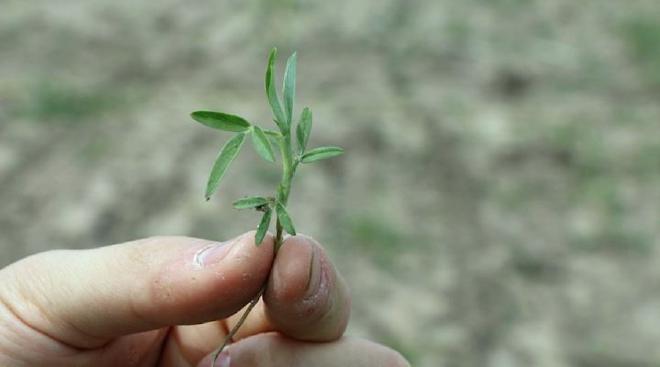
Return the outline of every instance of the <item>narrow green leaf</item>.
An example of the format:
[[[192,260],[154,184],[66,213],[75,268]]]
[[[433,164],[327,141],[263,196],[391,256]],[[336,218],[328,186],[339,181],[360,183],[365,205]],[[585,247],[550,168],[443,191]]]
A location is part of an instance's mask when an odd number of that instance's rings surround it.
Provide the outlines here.
[[[232,206],[237,209],[243,209],[254,208],[263,205],[268,204],[268,200],[266,198],[258,196],[253,196],[249,197],[245,197],[235,201]]]
[[[207,201],[214,194],[218,187],[221,180],[229,165],[237,156],[245,140],[245,133],[239,133],[225,144],[221,150],[212,168],[210,176],[207,185],[205,196]]]
[[[282,134],[273,130],[263,130],[265,135],[267,136],[271,144],[275,148],[273,149],[278,150],[281,142]]]
[[[286,121],[277,93],[275,79],[275,63],[277,56],[277,49],[273,48],[270,53],[265,78],[265,86],[268,99],[270,105],[277,125],[282,131],[286,131]]]
[[[283,90],[284,110],[286,119],[287,127],[291,125],[293,112],[295,95],[296,83],[296,75],[297,55],[295,51],[287,61],[284,75],[283,86]]]
[[[258,154],[265,160],[270,162],[274,162],[275,158],[269,141],[267,137],[264,133],[257,125],[253,126],[252,142],[255,149]]]
[[[281,133],[276,131],[267,129],[263,129],[262,131],[269,137],[273,138],[279,138],[282,136]]]
[[[276,210],[279,221],[282,226],[288,233],[292,235],[297,235],[291,219],[285,208],[279,201],[276,205]]]
[[[217,129],[234,132],[243,132],[249,129],[250,123],[244,119],[238,116],[220,112],[208,111],[196,111],[191,114],[191,117],[196,121],[206,126]]]
[[[258,247],[261,244],[269,228],[272,214],[272,212],[270,209],[265,212],[264,213],[260,222],[257,228],[257,230],[255,236],[255,243]]]
[[[301,158],[301,163],[310,163],[316,161],[330,158],[341,155],[344,151],[342,148],[333,146],[324,146],[326,147],[321,147],[313,149],[305,153]]]
[[[311,110],[307,107],[305,107],[302,112],[299,122],[297,126],[296,133],[300,153],[304,153],[311,132],[312,124],[312,114]]]

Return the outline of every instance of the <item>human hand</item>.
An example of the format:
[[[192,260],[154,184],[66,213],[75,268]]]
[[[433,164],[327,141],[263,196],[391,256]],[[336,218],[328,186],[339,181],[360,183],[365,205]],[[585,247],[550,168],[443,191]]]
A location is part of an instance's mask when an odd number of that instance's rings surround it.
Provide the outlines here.
[[[350,299],[346,285],[319,244],[303,236],[290,237],[285,241],[274,260],[273,238],[268,236],[259,247],[254,245],[254,233],[250,232],[230,241],[220,244],[205,240],[182,237],[157,237],[89,250],[56,250],[31,256],[0,270],[0,366],[211,366],[210,353],[221,344],[227,332],[238,320],[241,308],[257,294],[264,282],[268,282],[265,294],[234,337],[235,341],[220,356],[216,365],[233,367],[250,366],[409,366],[397,352],[364,339],[342,337],[349,317]]]

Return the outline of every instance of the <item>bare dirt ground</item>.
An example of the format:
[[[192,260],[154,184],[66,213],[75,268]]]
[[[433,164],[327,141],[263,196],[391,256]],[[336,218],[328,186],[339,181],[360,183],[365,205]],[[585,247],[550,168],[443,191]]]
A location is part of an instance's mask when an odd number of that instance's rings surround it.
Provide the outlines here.
[[[267,49],[276,44],[283,55],[299,50],[299,105],[313,106],[315,122],[311,145],[338,144],[348,149],[344,158],[305,169],[295,183],[291,210],[298,228],[325,243],[352,287],[356,303],[349,333],[375,339],[401,350],[417,366],[657,366],[660,361],[660,248],[660,7],[656,1],[451,1],[447,0],[229,1],[4,1],[0,13],[0,266],[32,253],[53,248],[87,248],[158,234],[175,234],[222,239],[254,227],[255,214],[232,211],[229,203],[239,196],[271,190],[278,178],[277,171],[245,152],[239,159],[217,197],[208,204],[201,198],[209,167],[224,138],[192,123],[187,113],[203,108],[231,111],[268,125],[270,118],[262,87]]]

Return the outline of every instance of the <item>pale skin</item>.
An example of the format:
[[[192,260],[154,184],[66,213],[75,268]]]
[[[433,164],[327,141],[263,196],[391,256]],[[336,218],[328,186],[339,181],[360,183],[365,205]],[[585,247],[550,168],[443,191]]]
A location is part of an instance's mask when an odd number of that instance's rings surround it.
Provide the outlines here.
[[[215,366],[248,367],[348,366],[375,367],[380,366],[405,367],[409,365],[396,351],[367,340],[343,336],[350,315],[350,296],[346,285],[319,244],[306,236],[288,237],[275,257],[272,237],[268,235],[259,247],[254,245],[254,233],[250,232],[220,245],[211,241],[184,237],[157,237],[89,250],[62,250],[46,252],[31,256],[0,270],[0,366],[211,366],[210,355],[238,319],[241,311],[267,281],[266,292],[234,338],[234,342],[221,354]]]

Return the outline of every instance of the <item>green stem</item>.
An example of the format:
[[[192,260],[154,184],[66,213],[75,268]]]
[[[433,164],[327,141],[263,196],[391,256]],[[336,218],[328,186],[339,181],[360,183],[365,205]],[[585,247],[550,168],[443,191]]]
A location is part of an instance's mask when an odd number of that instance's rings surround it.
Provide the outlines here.
[[[282,165],[283,171],[281,181],[277,190],[277,199],[284,207],[287,204],[291,188],[291,183],[297,167],[297,161],[294,161],[291,143],[290,132],[282,136],[280,147],[280,151],[282,159]],[[256,305],[264,293],[266,288],[267,281],[261,288],[255,297],[252,299],[239,320],[226,336],[221,346],[214,352],[212,360],[212,367],[215,367],[216,360],[222,351],[232,340],[236,333],[245,321],[251,311]],[[283,243],[284,230],[278,217],[276,224],[275,255]]]
[[[294,172],[294,166],[292,154],[290,134],[282,137],[282,142],[280,145],[280,151],[282,158],[282,166],[283,170],[280,184],[278,188],[278,199],[282,205],[286,206],[291,187],[291,183]]]
[[[280,151],[282,159],[282,168],[283,168],[281,181],[278,188],[277,195],[277,199],[282,205],[286,207],[290,193],[292,180],[295,173],[296,166],[293,159],[290,134],[285,134],[282,138],[280,146]],[[283,229],[278,217],[276,224],[276,229],[275,252],[277,253],[283,242]]]
[[[264,293],[266,288],[266,283],[260,289],[257,295],[251,300],[246,309],[241,316],[239,320],[235,325],[225,337],[221,346],[217,348],[213,354],[212,361],[212,367],[215,367],[216,361],[219,356],[226,346],[232,341],[234,336],[239,329],[245,321],[251,311],[256,305],[261,297]]]

